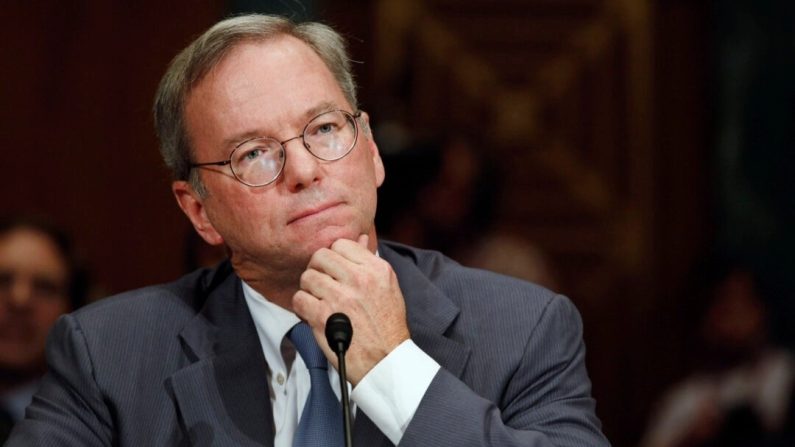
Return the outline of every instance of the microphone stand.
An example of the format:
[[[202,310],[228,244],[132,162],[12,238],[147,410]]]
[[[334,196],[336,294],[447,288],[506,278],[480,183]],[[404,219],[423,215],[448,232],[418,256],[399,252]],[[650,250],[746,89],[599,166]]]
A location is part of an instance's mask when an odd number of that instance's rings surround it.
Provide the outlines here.
[[[347,377],[345,362],[345,350],[342,349],[337,350],[337,354],[339,369],[340,386],[342,399],[343,423],[346,447],[352,447],[351,420],[351,413],[349,399],[349,395],[346,376]],[[337,345],[342,347],[342,341]]]
[[[326,323],[325,334],[330,348],[337,354],[343,416],[343,427],[346,447],[352,447],[351,420],[351,416],[345,359],[345,354],[351,342],[353,331],[349,318],[344,313],[335,313],[330,316]]]

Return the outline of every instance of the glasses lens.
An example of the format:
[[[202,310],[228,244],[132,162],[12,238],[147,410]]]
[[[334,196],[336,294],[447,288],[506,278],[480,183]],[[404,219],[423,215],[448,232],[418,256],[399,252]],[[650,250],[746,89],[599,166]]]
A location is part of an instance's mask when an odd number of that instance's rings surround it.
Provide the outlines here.
[[[231,163],[232,170],[239,180],[250,186],[262,186],[270,183],[278,177],[284,165],[284,153],[282,145],[278,141],[268,138],[258,138],[246,142],[237,147],[232,154]]]
[[[308,150],[314,155],[322,160],[331,161],[337,160],[347,155],[356,143],[357,131],[353,116],[343,111],[332,111],[320,115],[315,118],[306,126],[303,137]]]

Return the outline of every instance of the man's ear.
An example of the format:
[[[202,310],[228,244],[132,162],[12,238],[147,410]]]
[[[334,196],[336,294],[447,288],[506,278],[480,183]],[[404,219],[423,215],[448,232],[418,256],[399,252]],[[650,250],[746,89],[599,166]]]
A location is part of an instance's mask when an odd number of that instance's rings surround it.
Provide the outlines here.
[[[369,123],[369,116],[366,112],[362,112],[361,121],[361,125],[360,125],[365,137],[367,146],[371,153],[373,160],[376,183],[377,188],[381,186],[385,177],[385,169],[377,146],[374,139]]]
[[[210,245],[219,245],[224,242],[223,237],[217,232],[207,216],[203,198],[199,195],[187,181],[174,181],[172,184],[172,191],[180,207],[189,219],[200,236]]]

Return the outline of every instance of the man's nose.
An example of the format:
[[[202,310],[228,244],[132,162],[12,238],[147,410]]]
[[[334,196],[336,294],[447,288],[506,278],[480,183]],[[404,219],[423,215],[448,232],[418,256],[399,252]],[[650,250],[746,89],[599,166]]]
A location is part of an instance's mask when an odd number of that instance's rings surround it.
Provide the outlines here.
[[[310,186],[321,179],[320,160],[310,153],[308,149],[304,146],[303,139],[299,137],[288,140],[283,143],[285,150],[285,164],[283,170],[284,181],[290,191],[299,191]]]

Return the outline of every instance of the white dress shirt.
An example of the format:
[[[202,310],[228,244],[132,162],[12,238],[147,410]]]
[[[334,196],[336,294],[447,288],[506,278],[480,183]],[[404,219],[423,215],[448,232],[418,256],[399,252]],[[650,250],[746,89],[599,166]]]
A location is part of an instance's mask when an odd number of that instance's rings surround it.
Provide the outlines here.
[[[359,407],[394,444],[398,444],[430,384],[440,368],[439,364],[425,353],[410,340],[406,340],[369,371],[350,394],[352,413]],[[275,431],[274,447],[290,447],[308,395],[310,386],[310,375],[300,355],[296,355],[289,372],[281,351],[282,342],[287,333],[300,319],[293,313],[269,301],[243,281],[243,292],[257,331],[266,361],[270,369],[268,376]],[[339,376],[335,368],[329,367],[329,379],[333,390],[340,399]]]

